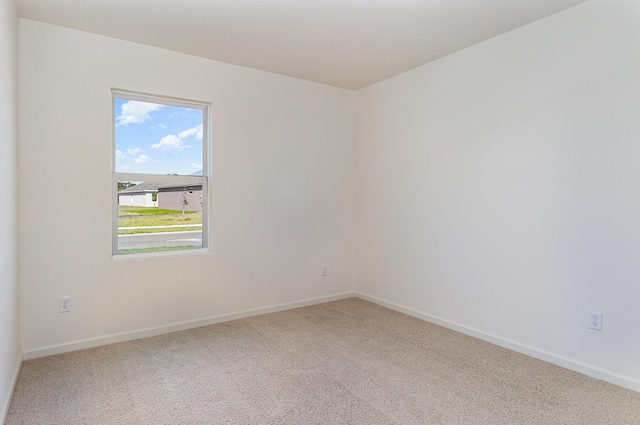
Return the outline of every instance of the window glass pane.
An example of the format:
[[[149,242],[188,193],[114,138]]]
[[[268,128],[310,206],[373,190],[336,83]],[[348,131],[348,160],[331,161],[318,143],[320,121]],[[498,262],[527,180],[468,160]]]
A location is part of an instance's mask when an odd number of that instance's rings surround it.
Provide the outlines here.
[[[199,182],[189,186],[182,183],[178,184],[159,181],[130,182],[118,181],[118,223],[117,248],[118,253],[143,252],[163,250],[197,248],[203,247],[202,238],[203,185]]]
[[[115,97],[114,101],[115,135],[115,173],[165,174],[184,175],[203,175],[203,132],[204,110],[198,109]]]

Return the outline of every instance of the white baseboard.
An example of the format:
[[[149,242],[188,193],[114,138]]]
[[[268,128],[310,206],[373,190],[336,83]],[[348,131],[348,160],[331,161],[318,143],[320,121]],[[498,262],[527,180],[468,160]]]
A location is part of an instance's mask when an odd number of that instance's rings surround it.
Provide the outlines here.
[[[24,356],[20,355],[17,360],[16,365],[14,369],[14,374],[13,381],[11,386],[11,390],[9,392],[7,400],[5,401],[3,405],[0,405],[0,424],[5,424],[9,409],[13,394],[17,383],[21,368]]]
[[[286,303],[234,313],[187,321],[160,326],[118,333],[37,348],[24,351],[23,358],[26,360],[85,349],[121,342],[176,332],[249,317],[330,302],[357,296],[353,291],[340,294],[304,300],[290,303]]]
[[[618,373],[565,357],[512,340],[488,333],[434,316],[394,303],[383,300],[379,298],[356,292],[355,296],[362,299],[391,309],[444,327],[482,340],[507,349],[580,373],[593,378],[608,382],[640,393],[640,381]]]

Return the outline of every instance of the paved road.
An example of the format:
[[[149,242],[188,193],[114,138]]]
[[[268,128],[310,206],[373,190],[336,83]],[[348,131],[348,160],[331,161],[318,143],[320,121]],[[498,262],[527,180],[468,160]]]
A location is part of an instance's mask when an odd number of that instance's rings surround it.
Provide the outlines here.
[[[202,233],[199,229],[198,231],[168,232],[125,235],[118,235],[118,245],[119,249],[136,249],[169,246],[185,246],[189,245],[202,246]]]

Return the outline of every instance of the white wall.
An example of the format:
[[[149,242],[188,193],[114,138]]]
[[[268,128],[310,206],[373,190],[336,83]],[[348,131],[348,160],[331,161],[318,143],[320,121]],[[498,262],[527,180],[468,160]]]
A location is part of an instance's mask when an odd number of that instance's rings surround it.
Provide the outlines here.
[[[358,92],[357,160],[359,292],[382,300],[481,337],[640,390],[640,156],[640,3],[635,0],[594,0],[364,89]],[[604,331],[587,330],[587,312],[591,309],[604,313]]]
[[[28,357],[52,352],[42,348],[111,335],[351,292],[354,285],[354,172],[355,96],[354,92],[27,20],[20,20],[20,179],[23,346]],[[111,87],[211,102],[213,119],[212,254],[119,262],[111,259]],[[58,296],[72,296],[72,312],[58,314]],[[85,202],[75,202],[67,208],[60,203],[60,190],[73,199],[90,196]],[[321,264],[329,264],[330,276],[320,277]]]
[[[4,420],[16,376],[22,356],[20,342],[19,286],[18,269],[18,182],[17,159],[18,127],[18,19],[13,0],[0,0],[0,179],[3,183],[3,203],[0,209],[0,424]]]
[[[156,202],[152,201],[152,193],[119,193],[118,198],[119,198],[118,205],[129,206],[155,207]]]

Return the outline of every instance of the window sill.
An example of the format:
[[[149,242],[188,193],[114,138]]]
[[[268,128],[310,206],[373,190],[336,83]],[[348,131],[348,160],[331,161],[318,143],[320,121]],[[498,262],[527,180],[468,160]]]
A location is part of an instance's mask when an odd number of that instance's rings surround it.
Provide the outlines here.
[[[211,250],[208,248],[195,248],[191,249],[170,250],[162,251],[157,251],[133,253],[112,254],[112,261],[126,261],[142,259],[164,258],[169,257],[191,256],[196,255],[210,254]]]

